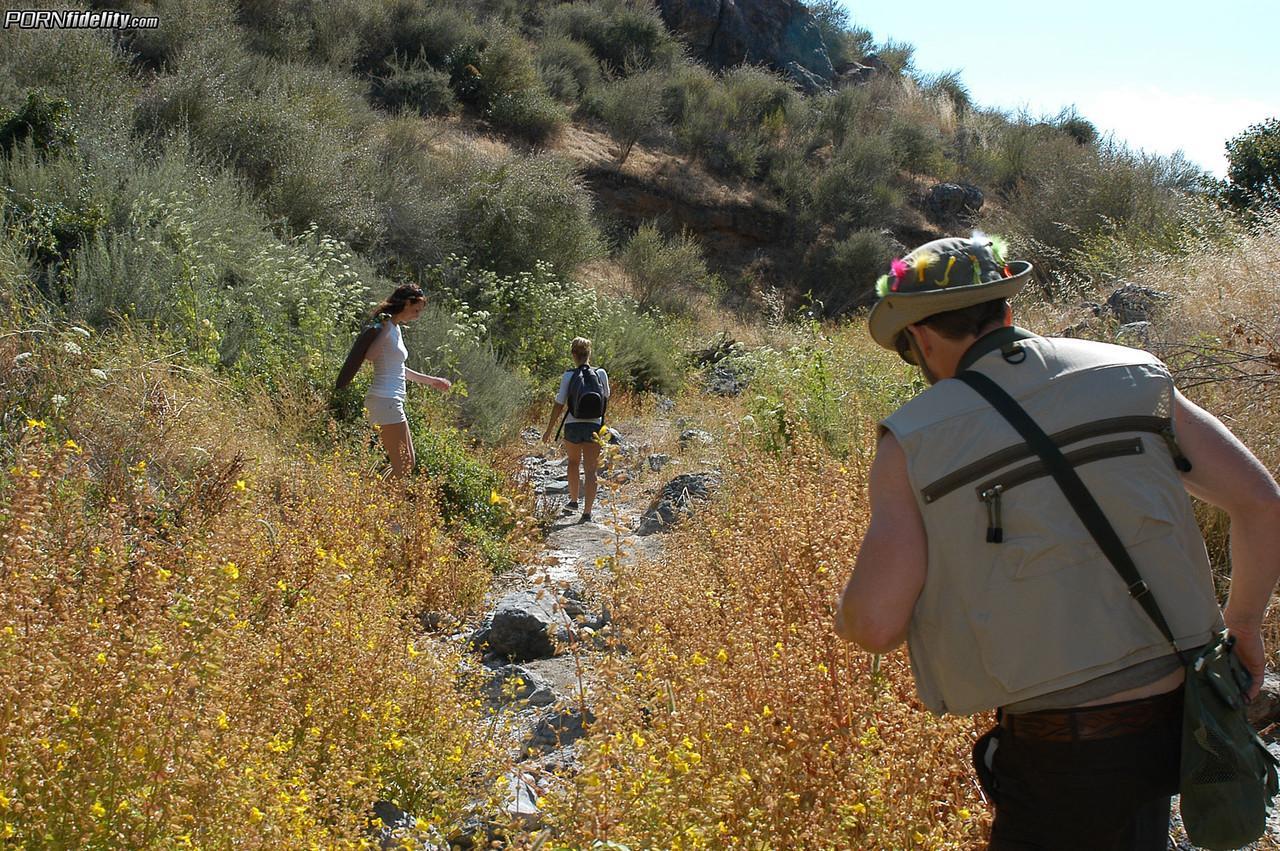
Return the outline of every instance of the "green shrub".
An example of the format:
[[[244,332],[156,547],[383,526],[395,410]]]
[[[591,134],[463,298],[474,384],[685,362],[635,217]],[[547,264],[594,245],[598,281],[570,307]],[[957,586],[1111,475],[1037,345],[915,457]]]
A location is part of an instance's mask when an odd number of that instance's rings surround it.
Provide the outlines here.
[[[75,148],[75,135],[68,123],[70,104],[64,100],[51,98],[41,90],[30,91],[23,106],[19,110],[0,112],[0,150],[6,156],[12,156],[16,149],[27,144],[39,155],[56,155]]]
[[[506,160],[477,173],[472,181],[457,188],[456,216],[464,252],[486,268],[506,275],[532,267],[536,260],[543,259],[559,272],[566,273],[598,252],[598,238],[592,220],[590,199],[571,163],[546,153]]]
[[[1078,113],[1074,107],[1067,107],[1062,110],[1054,120],[1054,125],[1061,131],[1073,139],[1077,144],[1090,145],[1098,141],[1099,135],[1097,128],[1094,124]]]
[[[891,185],[895,175],[895,155],[887,139],[879,136],[850,136],[838,151],[829,167],[818,175],[805,216],[812,226],[831,226],[842,232],[872,226],[883,226],[891,221],[892,213],[901,205],[901,193]]]
[[[591,96],[599,85],[600,73],[598,62],[588,46],[571,38],[560,36],[548,36],[538,43],[534,63],[542,80],[550,94],[565,103],[577,103]]]
[[[590,0],[584,3],[563,4],[552,9],[545,17],[545,30],[564,35],[587,44],[602,64],[612,73],[621,74],[647,68],[670,68],[680,56],[679,46],[667,31],[655,6],[648,3],[625,0]]]
[[[356,58],[356,68],[368,74],[379,73],[388,59],[397,56],[421,58],[426,63],[442,68],[449,67],[453,56],[460,51],[479,46],[484,40],[482,31],[471,13],[461,6],[449,3],[425,3],[420,0],[388,0],[379,4],[370,4],[360,17],[361,47]]]
[[[635,296],[642,309],[656,307],[664,311],[677,313],[687,311],[690,295],[703,291],[710,278],[700,247],[694,237],[685,232],[669,240],[652,223],[641,226],[621,250],[618,261],[633,283]]]
[[[243,31],[233,26],[237,13],[237,4],[223,0],[145,0],[141,2],[126,3],[116,7],[141,15],[153,15],[159,18],[159,26],[153,29],[131,29],[122,32],[124,48],[133,55],[134,61],[151,70],[171,69],[181,62],[180,55],[198,45],[228,45],[243,42]]]
[[[844,239],[833,242],[820,239],[811,246],[804,259],[804,279],[811,298],[821,302],[825,315],[840,315],[866,302],[873,295],[875,279],[887,269],[893,256],[893,245],[880,230],[864,229],[854,232]]]
[[[93,169],[80,158],[60,157],[47,159],[24,147],[9,157],[0,158],[0,183],[5,187],[3,213],[5,229],[16,237],[36,264],[43,294],[62,305],[70,297],[63,289],[63,265],[84,245],[92,241],[108,222],[110,199],[109,177]]]
[[[877,47],[876,54],[888,67],[893,74],[900,75],[907,74],[913,69],[914,47],[907,43],[894,40],[888,40]]]
[[[598,110],[601,118],[613,139],[619,144],[618,157],[619,164],[624,163],[636,142],[654,135],[663,127],[661,95],[662,91],[662,80],[655,72],[642,72],[615,81],[606,85],[600,93]]]
[[[505,481],[497,469],[467,450],[467,435],[453,428],[438,426],[426,428],[415,423],[414,438],[418,470],[430,477],[440,490],[442,518],[448,523],[458,524],[488,557],[490,567],[496,571],[510,567],[508,551],[500,544],[514,527],[514,520],[506,503],[492,501],[492,494],[505,490]]]
[[[865,87],[851,87],[843,88],[830,95],[820,96],[816,108],[817,118],[816,128],[822,139],[837,149],[843,145],[849,134],[855,132],[860,117],[869,108],[870,94]]]
[[[771,116],[780,113],[785,116],[795,110],[802,99],[795,89],[792,83],[779,74],[757,66],[745,65],[729,69],[720,80],[729,98],[735,105],[735,114],[747,129],[764,122]]]
[[[972,93],[962,79],[959,71],[953,70],[931,75],[921,75],[918,80],[921,90],[929,96],[941,98],[948,103],[957,115],[964,115],[973,109]]]
[[[606,367],[614,386],[623,386],[642,391],[670,394],[678,389],[682,380],[678,351],[671,336],[653,320],[627,311],[617,311],[605,318],[592,334],[595,361]]]
[[[422,116],[447,115],[455,111],[457,100],[450,86],[450,74],[433,68],[420,58],[409,62],[394,58],[388,61],[386,75],[374,78],[372,84],[372,96],[375,102],[391,110],[409,109]]]
[[[941,178],[947,178],[951,169],[944,152],[944,140],[937,126],[919,121],[913,115],[892,121],[889,131],[889,140],[896,157],[898,167],[909,172]]]
[[[833,66],[838,69],[842,66],[859,60],[867,55],[873,48],[873,38],[870,32],[852,24],[849,11],[839,0],[812,0],[806,4],[816,21]]]
[[[538,85],[538,89],[504,93],[493,99],[485,113],[486,117],[496,128],[534,143],[543,143],[555,135],[568,122],[568,116],[562,105]]]

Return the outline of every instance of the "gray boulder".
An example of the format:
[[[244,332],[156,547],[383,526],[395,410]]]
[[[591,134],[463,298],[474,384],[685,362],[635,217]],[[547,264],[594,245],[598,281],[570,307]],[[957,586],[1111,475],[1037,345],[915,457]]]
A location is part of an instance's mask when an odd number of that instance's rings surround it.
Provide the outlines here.
[[[926,192],[923,201],[923,210],[930,221],[940,225],[966,225],[971,223],[984,204],[984,195],[979,188],[970,184],[943,182],[935,185]]]
[[[1142,322],[1148,322],[1155,318],[1157,313],[1173,298],[1170,294],[1159,291],[1153,288],[1131,284],[1127,284],[1113,291],[1106,300],[1105,307],[1121,325]]]
[[[693,428],[682,431],[679,437],[679,442],[682,448],[691,444],[708,445],[712,444],[714,440],[713,436],[704,430]]]
[[[664,467],[671,462],[671,456],[663,453],[655,453],[648,457],[647,462],[649,469],[654,472],[658,472]]]
[[[586,728],[595,721],[594,715],[588,708],[584,714],[580,709],[574,708],[552,713],[539,721],[524,744],[523,753],[527,755],[538,753],[549,753],[579,740],[586,734]]]
[[[705,388],[708,393],[719,396],[732,397],[740,395],[746,388],[750,381],[749,371],[742,363],[732,360],[724,360],[714,365],[708,372],[705,382]]]
[[[713,472],[706,471],[679,475],[667,483],[642,515],[637,533],[641,535],[647,535],[667,530],[681,518],[692,514],[698,502],[709,500],[720,485],[719,476]]]
[[[800,0],[658,0],[658,7],[667,26],[683,38],[696,58],[718,70],[745,64],[763,64],[783,73],[808,93],[829,89],[835,74],[816,19]]]
[[[553,591],[547,590],[541,596],[531,591],[516,591],[505,596],[498,603],[484,637],[489,650],[516,662],[555,656],[555,640],[569,625],[564,613],[558,609]]]
[[[522,701],[531,706],[546,706],[555,702],[555,694],[550,684],[543,676],[520,665],[507,664],[494,670],[485,686],[485,695],[493,705],[499,705]]]

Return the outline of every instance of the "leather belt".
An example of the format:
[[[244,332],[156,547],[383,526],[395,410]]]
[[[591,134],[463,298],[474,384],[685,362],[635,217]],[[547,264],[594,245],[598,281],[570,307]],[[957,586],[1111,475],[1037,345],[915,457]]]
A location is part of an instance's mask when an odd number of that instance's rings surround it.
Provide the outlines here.
[[[1183,704],[1183,689],[1180,687],[1164,694],[1118,703],[1061,710],[1047,710],[1020,714],[1000,713],[1000,725],[1011,736],[1045,741],[1066,742],[1107,739],[1143,732],[1159,721],[1168,719],[1180,711]]]

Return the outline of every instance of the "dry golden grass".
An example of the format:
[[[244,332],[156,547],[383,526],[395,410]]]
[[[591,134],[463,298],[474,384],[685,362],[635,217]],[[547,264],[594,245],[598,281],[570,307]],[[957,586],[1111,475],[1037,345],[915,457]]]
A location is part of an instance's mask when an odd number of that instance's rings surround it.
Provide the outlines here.
[[[362,844],[370,805],[389,798],[432,826],[456,826],[473,800],[485,796],[500,759],[475,703],[459,695],[456,651],[422,634],[415,615],[430,610],[465,612],[478,606],[490,576],[481,558],[443,525],[429,482],[410,504],[371,473],[369,456],[341,451],[319,456],[265,439],[250,416],[235,410],[229,390],[144,353],[125,340],[99,341],[62,328],[40,327],[41,334],[0,334],[6,463],[0,479],[0,837],[21,847],[355,847]],[[284,423],[283,431],[302,434],[305,423]]]
[[[615,608],[621,641],[632,654],[602,673],[609,678],[583,772],[572,793],[550,804],[570,844],[603,838],[637,848],[979,848],[987,819],[967,765],[968,750],[983,719],[932,718],[915,702],[905,653],[894,653],[873,676],[871,658],[855,651],[831,632],[832,606],[866,524],[866,463],[831,461],[810,440],[800,440],[791,454],[766,456],[739,446],[728,461],[733,472],[716,507],[670,539],[663,559],[622,566],[617,580]]]

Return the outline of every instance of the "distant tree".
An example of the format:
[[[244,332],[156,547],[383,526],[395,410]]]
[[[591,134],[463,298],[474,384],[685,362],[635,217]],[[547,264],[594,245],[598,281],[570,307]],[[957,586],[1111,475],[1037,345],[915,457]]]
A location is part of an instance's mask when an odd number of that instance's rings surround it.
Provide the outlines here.
[[[1280,118],[1273,117],[1252,126],[1226,143],[1228,164],[1227,177],[1227,196],[1234,205],[1241,208],[1251,206],[1260,200],[1269,205],[1280,206]]]
[[[624,163],[636,142],[660,129],[664,125],[662,105],[663,81],[655,72],[648,71],[622,78],[605,86],[600,96],[599,113],[610,134],[619,145],[618,158],[619,164]]]

